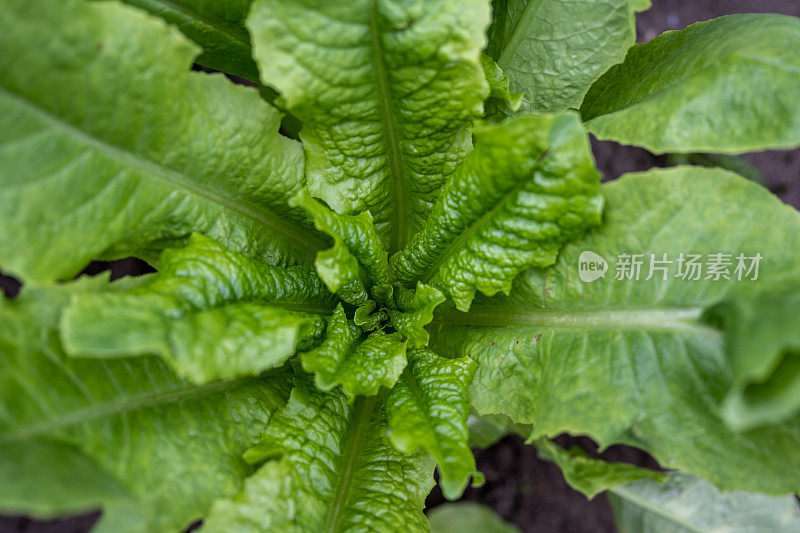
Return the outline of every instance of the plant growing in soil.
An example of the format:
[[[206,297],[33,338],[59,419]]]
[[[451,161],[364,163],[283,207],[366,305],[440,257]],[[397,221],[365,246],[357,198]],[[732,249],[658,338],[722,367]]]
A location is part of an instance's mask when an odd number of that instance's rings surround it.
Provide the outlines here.
[[[203,531],[416,531],[430,527],[422,508],[437,473],[446,498],[458,499],[469,483],[481,483],[470,446],[509,431],[521,432],[586,495],[613,490],[621,523],[663,531],[665,515],[698,530],[729,520],[770,530],[798,528],[797,505],[786,494],[800,491],[800,216],[760,186],[724,169],[683,166],[627,176],[601,187],[586,133],[659,152],[731,154],[800,145],[800,20],[773,14],[717,18],[633,47],[635,11],[647,8],[645,0],[438,0],[127,0],[122,2],[0,0],[0,267],[24,282],[20,296],[0,302],[0,509],[46,517],[103,508],[97,531],[179,531],[203,517]],[[550,441],[561,433],[590,436],[603,447],[622,442],[649,452],[668,472],[604,462]],[[73,278],[94,258],[142,257],[158,272],[112,282],[105,276]],[[193,62],[219,73],[191,72]],[[234,84],[222,72],[251,82]]]

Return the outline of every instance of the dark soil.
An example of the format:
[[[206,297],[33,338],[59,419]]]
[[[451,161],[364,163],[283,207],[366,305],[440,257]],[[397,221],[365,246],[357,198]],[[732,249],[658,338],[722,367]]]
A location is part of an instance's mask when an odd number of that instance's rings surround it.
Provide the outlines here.
[[[478,469],[486,475],[486,482],[483,487],[466,489],[464,499],[481,502],[492,507],[501,515],[528,533],[612,533],[616,531],[607,498],[603,494],[590,501],[566,485],[560,471],[553,464],[539,459],[533,447],[524,445],[522,438],[507,437],[488,449],[476,451]],[[773,12],[800,16],[800,2],[795,0],[654,0],[652,9],[640,15],[637,22],[639,41],[646,41],[666,30],[682,28],[693,22],[727,14],[753,12]],[[745,160],[756,166],[765,176],[767,186],[786,203],[800,208],[800,150],[783,152],[773,151],[745,155]],[[651,155],[647,150],[592,140],[598,166],[607,180],[617,178],[622,174],[668,165],[667,157]],[[37,521],[22,517],[0,517],[0,533],[81,533],[89,530],[97,518],[97,513],[55,521]],[[95,262],[87,268],[86,273],[95,274],[110,267],[113,277],[141,274],[152,270],[144,263],[133,258],[109,263]],[[642,451],[622,446],[614,446],[601,455],[604,459],[627,462],[656,469],[656,462]],[[593,453],[596,447],[589,439],[561,436],[557,441],[564,446],[579,445]],[[20,286],[15,280],[0,273],[0,287],[9,298],[15,296]],[[427,500],[429,508],[445,501],[437,487]]]

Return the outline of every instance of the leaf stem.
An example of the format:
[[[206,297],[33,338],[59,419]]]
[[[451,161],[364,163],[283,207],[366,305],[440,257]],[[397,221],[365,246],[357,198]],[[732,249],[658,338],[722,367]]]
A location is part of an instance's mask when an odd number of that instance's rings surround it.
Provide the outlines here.
[[[390,168],[393,191],[392,218],[390,244],[390,252],[398,250],[404,247],[408,238],[408,223],[407,218],[408,200],[405,184],[402,157],[396,131],[397,126],[394,120],[392,98],[389,86],[387,69],[384,60],[384,51],[380,36],[378,1],[374,0],[371,5],[369,22],[371,38],[372,57],[376,80],[379,104]]]
[[[350,419],[350,429],[345,446],[345,451],[334,496],[334,500],[327,518],[323,532],[332,533],[338,531],[338,523],[346,507],[349,493],[359,456],[364,444],[371,417],[377,403],[377,396],[364,397],[360,396],[355,399]]]

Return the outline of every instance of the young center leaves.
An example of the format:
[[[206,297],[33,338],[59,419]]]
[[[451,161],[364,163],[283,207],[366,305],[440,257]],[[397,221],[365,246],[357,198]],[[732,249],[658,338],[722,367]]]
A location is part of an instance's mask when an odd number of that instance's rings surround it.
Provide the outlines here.
[[[489,296],[501,291],[507,293],[515,276],[531,266],[548,266],[553,263],[563,242],[580,235],[600,223],[603,201],[599,191],[599,174],[594,168],[587,137],[575,113],[520,118],[474,131],[475,149],[447,182],[420,232],[414,236],[408,246],[391,257],[390,264],[394,275],[402,284],[419,280],[441,290],[452,299],[459,310],[467,311],[477,290]]]

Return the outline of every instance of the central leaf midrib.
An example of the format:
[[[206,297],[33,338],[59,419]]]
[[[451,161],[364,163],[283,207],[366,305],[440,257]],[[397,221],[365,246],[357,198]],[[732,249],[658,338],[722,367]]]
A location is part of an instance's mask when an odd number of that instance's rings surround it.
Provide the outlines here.
[[[94,404],[88,408],[78,409],[64,415],[60,415],[58,419],[50,420],[4,434],[0,433],[0,442],[11,442],[23,440],[38,436],[51,434],[57,430],[79,425],[109,416],[132,412],[141,409],[175,403],[221,391],[235,388],[258,379],[253,377],[246,377],[230,380],[217,381],[198,386],[191,386],[165,391],[160,391],[139,396],[117,399],[101,404]]]
[[[452,325],[478,327],[580,329],[608,329],[631,330],[666,331],[691,333],[714,337],[721,337],[721,332],[698,321],[702,315],[704,309],[699,307],[627,308],[603,309],[532,309],[519,306],[507,307],[473,305],[468,312],[451,311],[442,316],[441,323]]]
[[[299,225],[287,223],[268,210],[239,198],[229,197],[221,192],[200,184],[172,169],[143,157],[122,147],[111,144],[80,129],[69,123],[22,95],[13,92],[0,86],[0,94],[13,101],[44,122],[86,145],[125,165],[129,165],[144,171],[145,175],[149,176],[176,189],[181,189],[234,212],[253,221],[280,236],[294,248],[300,249],[306,257],[313,258],[317,251],[326,247],[319,236],[309,233],[298,239],[296,229]]]
[[[518,23],[512,31],[511,36],[498,57],[497,64],[502,68],[507,67],[511,59],[522,42],[527,37],[535,36],[535,33],[527,31],[527,27],[532,22],[543,3],[543,0],[533,0],[526,8]],[[497,15],[505,17],[505,13]]]
[[[355,399],[351,415],[348,434],[344,442],[345,449],[338,475],[337,483],[334,493],[334,498],[327,517],[323,531],[327,533],[334,533],[339,530],[338,525],[346,506],[358,460],[366,439],[367,430],[370,423],[371,417],[377,403],[377,396],[366,397],[360,396]]]
[[[404,247],[408,237],[408,222],[407,217],[408,201],[404,173],[404,169],[397,131],[397,127],[394,117],[394,106],[389,86],[388,73],[384,59],[384,52],[380,32],[378,6],[378,0],[373,0],[370,11],[369,28],[371,36],[370,46],[377,88],[378,107],[380,112],[390,169],[393,195],[391,224],[390,251],[395,251]]]

